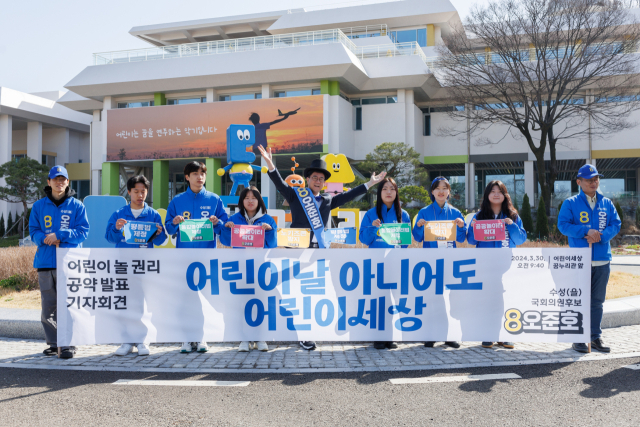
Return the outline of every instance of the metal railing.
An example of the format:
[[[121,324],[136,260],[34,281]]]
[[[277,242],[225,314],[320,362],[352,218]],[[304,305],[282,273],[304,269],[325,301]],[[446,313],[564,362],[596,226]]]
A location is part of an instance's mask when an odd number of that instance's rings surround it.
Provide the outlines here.
[[[406,43],[401,43],[380,45],[368,46],[359,46],[352,52],[360,59],[391,57],[404,56],[410,56],[417,55],[426,63],[428,59],[417,42],[408,42]]]
[[[388,29],[386,24],[380,24],[376,25],[371,25],[354,27],[344,28],[339,28],[348,38],[353,39],[373,37],[377,37],[386,36],[388,33]]]

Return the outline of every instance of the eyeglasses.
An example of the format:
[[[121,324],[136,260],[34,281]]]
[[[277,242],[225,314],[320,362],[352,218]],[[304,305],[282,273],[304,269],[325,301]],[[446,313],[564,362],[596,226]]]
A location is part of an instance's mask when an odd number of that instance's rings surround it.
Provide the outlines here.
[[[308,179],[315,182],[324,182],[325,180],[325,178],[324,177],[312,176],[313,177],[309,177]]]

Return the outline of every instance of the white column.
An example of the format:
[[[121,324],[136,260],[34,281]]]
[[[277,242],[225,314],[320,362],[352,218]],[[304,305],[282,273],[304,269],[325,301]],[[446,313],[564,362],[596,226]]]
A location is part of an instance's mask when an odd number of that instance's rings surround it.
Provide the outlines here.
[[[405,108],[404,110],[405,114],[405,143],[411,147],[413,147],[416,151],[422,155],[424,150],[423,149],[422,144],[418,145],[415,136],[415,127],[416,127],[414,111],[415,106],[414,101],[414,90],[405,90],[404,102]],[[419,139],[422,141],[422,138]]]
[[[469,197],[468,204],[468,209],[472,209],[476,207],[475,200],[476,202],[476,195],[475,172],[475,163],[468,163],[465,169],[466,173],[468,169],[468,178],[466,188],[469,188],[468,197]]]
[[[534,165],[534,161],[525,161],[524,166],[525,194],[527,194],[529,198],[530,204],[533,208],[536,202],[535,197],[535,184]]]
[[[403,89],[398,89],[397,94],[397,102],[400,103],[405,103],[405,97],[406,91]]]
[[[4,164],[11,160],[12,146],[12,116],[8,115],[0,115],[0,164]],[[0,201],[0,214],[4,215],[5,225],[8,218],[9,207],[7,202]],[[0,179],[0,186],[4,186],[5,182],[5,179]]]
[[[263,84],[262,87],[262,97],[263,99],[267,99],[270,98],[270,93],[271,93],[269,84]]]
[[[90,195],[99,195],[101,191],[100,175],[101,165],[99,158],[99,156],[95,153],[100,151],[96,148],[100,143],[102,136],[101,110],[93,110],[93,119],[91,128],[90,145],[90,156],[89,163],[90,161],[91,184]]]
[[[268,197],[267,208],[270,209],[276,209],[276,189],[270,178],[265,174],[261,174],[261,187],[260,192],[263,197]],[[267,167],[265,160],[260,156],[261,162],[261,166]],[[277,168],[275,156],[273,159],[274,166],[275,164]]]
[[[42,122],[28,122],[27,127],[27,156],[30,158],[40,162],[42,161]]]
[[[207,88],[206,91],[206,101],[207,103],[216,102],[217,100],[217,93],[215,89],[213,88]]]
[[[112,108],[112,100],[111,96],[105,96],[103,100],[103,107],[101,115],[100,138],[93,144],[92,151],[93,160],[92,169],[99,171],[98,173],[101,177],[102,165],[105,161],[106,163],[107,149],[108,111]],[[99,192],[93,194],[101,194],[101,183],[100,179],[95,179],[96,184]]]

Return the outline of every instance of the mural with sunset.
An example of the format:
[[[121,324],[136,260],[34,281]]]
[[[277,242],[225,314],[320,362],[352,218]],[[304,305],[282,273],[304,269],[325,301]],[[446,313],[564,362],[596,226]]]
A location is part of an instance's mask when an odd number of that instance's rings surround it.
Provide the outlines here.
[[[114,161],[208,157],[226,157],[226,130],[230,124],[256,124],[256,142],[262,126],[263,138],[265,127],[267,144],[276,153],[306,153],[323,151],[323,95],[207,103],[107,110],[107,161]],[[259,116],[259,122],[255,122],[254,112]],[[252,116],[253,122],[248,119]]]

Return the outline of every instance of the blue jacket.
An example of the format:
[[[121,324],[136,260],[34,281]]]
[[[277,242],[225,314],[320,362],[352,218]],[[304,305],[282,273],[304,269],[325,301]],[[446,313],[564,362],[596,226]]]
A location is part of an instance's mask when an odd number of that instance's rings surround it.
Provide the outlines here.
[[[558,218],[558,228],[560,232],[568,237],[570,248],[588,248],[589,244],[585,237],[590,229],[594,229],[602,233],[601,241],[592,245],[592,261],[608,261],[612,259],[611,253],[610,240],[619,233],[621,226],[621,221],[612,201],[600,194],[596,193],[597,200],[595,210],[591,209],[585,194],[581,190],[578,195],[569,198],[563,202]]]
[[[270,225],[272,229],[265,232],[265,243],[264,248],[277,248],[277,226],[275,220],[267,214],[265,214],[254,221],[254,225],[260,225],[264,223]],[[220,240],[223,245],[227,246],[231,246],[231,231],[232,229],[224,227],[220,235]],[[245,217],[239,212],[232,216],[227,220],[237,225],[249,225]],[[245,249],[243,248],[235,248],[238,249]]]
[[[124,219],[130,222],[150,222],[158,224],[162,226],[162,222],[160,214],[155,210],[144,203],[144,209],[136,219],[131,210],[131,205],[124,206],[112,214],[108,222],[106,229],[105,238],[111,243],[115,244],[117,248],[138,248],[144,246],[151,249],[155,245],[162,245],[166,240],[166,235],[163,227],[163,232],[157,236],[150,242],[145,245],[137,244],[129,244],[125,242],[124,229],[120,230],[116,230],[116,223],[118,219]]]
[[[516,220],[511,225],[506,225],[505,229],[506,241],[487,241],[479,242],[475,240],[474,236],[473,227],[468,227],[467,240],[470,245],[474,245],[478,248],[502,248],[508,241],[508,247],[513,248],[524,243],[527,239],[527,233],[523,226],[521,218],[518,216]],[[504,219],[507,217],[501,212],[497,219]],[[472,217],[471,222],[476,218],[477,213]]]
[[[54,233],[60,242],[59,248],[76,248],[87,238],[89,231],[89,225],[84,205],[77,199],[69,196],[58,208],[48,197],[43,198],[34,203],[29,220],[29,231],[32,241],[38,245],[33,264],[34,268],[56,268],[56,246],[43,244],[47,234]]]
[[[207,219],[211,216],[215,216],[220,220],[214,228],[214,237],[213,241],[207,242],[184,242],[180,241],[179,236],[176,240],[176,248],[216,248],[216,235],[220,234],[224,225],[228,220],[228,216],[224,208],[223,203],[219,196],[203,188],[198,194],[194,193],[189,187],[185,192],[180,194],[173,198],[168,206],[165,223],[165,227],[169,235],[175,235],[179,230],[179,224],[175,226],[172,222],[174,218],[179,215],[187,219]]]
[[[424,227],[417,227],[417,223],[422,219],[426,221],[441,221],[454,220],[460,217],[464,222],[464,218],[462,214],[459,210],[447,203],[441,209],[437,203],[432,203],[432,204],[421,209],[418,213],[415,220],[415,225],[412,230],[412,233],[415,240],[423,243],[423,248],[437,248],[438,246],[437,242],[424,241]],[[461,243],[465,241],[467,230],[466,224],[462,227],[456,227],[456,241]],[[456,246],[456,242],[452,242],[454,248]]]
[[[359,238],[360,242],[369,246],[369,248],[393,248],[396,246],[387,244],[378,234],[378,228],[371,224],[378,218],[375,206],[366,213],[361,223],[359,233]],[[395,208],[388,210],[387,206],[383,204],[382,207],[382,218],[381,222],[384,224],[391,224],[398,223]],[[402,223],[410,223],[410,215],[404,210],[402,210],[401,215]],[[402,245],[401,248],[407,248],[409,245]]]

